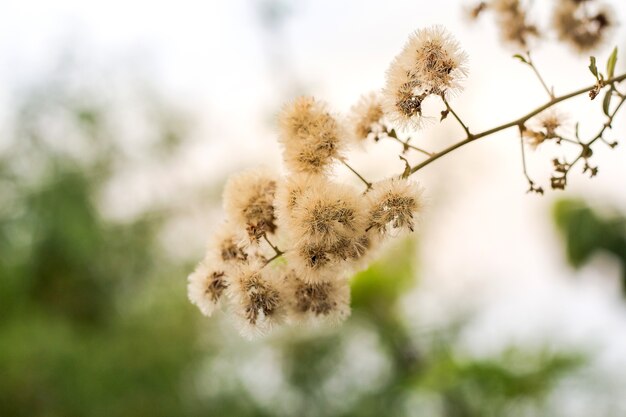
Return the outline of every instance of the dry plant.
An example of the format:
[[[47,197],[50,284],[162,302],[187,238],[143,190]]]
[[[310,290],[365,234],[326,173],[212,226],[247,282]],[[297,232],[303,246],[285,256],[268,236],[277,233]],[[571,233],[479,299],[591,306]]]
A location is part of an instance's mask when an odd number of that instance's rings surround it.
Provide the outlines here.
[[[570,161],[555,158],[552,189],[565,189],[569,172],[575,166],[584,162],[583,171],[594,177],[598,168],[591,165],[592,147],[601,142],[611,147],[617,144],[604,139],[614,118],[626,99],[619,84],[626,79],[626,74],[614,76],[617,48],[609,57],[605,72],[600,72],[593,57],[589,68],[594,78],[593,84],[557,97],[540,75],[528,52],[515,57],[534,71],[549,97],[545,104],[512,121],[481,132],[474,132],[452,107],[450,101],[461,92],[467,73],[467,57],[456,40],[442,27],[437,26],[415,31],[388,68],[385,87],[380,92],[363,95],[346,118],[332,113],[327,104],[312,97],[301,97],[287,104],[279,115],[280,140],[287,175],[281,176],[266,167],[235,174],[226,184],[223,199],[227,217],[213,236],[206,256],[188,279],[189,299],[207,316],[225,304],[244,334],[250,336],[264,333],[278,324],[340,322],[350,314],[350,295],[349,278],[357,271],[366,267],[386,238],[414,231],[422,205],[422,188],[410,177],[438,159],[469,143],[510,128],[518,129],[524,172],[531,192],[545,192],[526,174],[525,146],[536,147],[547,141],[577,147],[579,156]],[[372,182],[348,164],[347,153],[351,146],[390,139],[400,144],[404,170],[381,181]],[[566,137],[562,131],[563,117],[553,109],[558,103],[587,93],[593,101],[601,92],[606,122],[595,136],[586,140],[580,138],[577,129],[574,137]],[[517,1],[493,1],[474,10],[476,15],[490,9],[499,14],[502,25],[510,28],[505,37],[527,47],[526,36],[539,36],[540,31],[528,22],[526,12]],[[440,151],[432,152],[415,145],[408,132],[423,128],[426,121],[433,118],[458,123],[465,133],[463,139]],[[339,183],[329,175],[334,164],[343,164],[363,183],[362,189]],[[426,115],[422,105],[427,100],[439,101],[442,111],[436,115]],[[562,0],[575,8],[589,8],[592,1]],[[404,155],[411,151],[420,156],[422,161],[412,166]],[[582,35],[569,40],[591,45]]]

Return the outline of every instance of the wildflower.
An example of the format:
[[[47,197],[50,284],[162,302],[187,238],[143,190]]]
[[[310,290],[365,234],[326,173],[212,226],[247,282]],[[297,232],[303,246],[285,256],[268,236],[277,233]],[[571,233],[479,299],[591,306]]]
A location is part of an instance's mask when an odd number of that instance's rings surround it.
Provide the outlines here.
[[[401,53],[394,58],[387,72],[387,78],[386,85],[383,91],[383,105],[384,113],[398,126],[404,128],[410,127],[417,128],[421,127],[423,121],[422,114],[422,103],[427,97],[461,90],[460,82],[466,75],[465,65],[467,58],[465,53],[460,48],[457,41],[443,28],[438,25],[430,28],[419,30],[412,34]]]
[[[212,238],[212,242],[209,248],[209,250],[219,255],[220,260],[225,263],[238,263],[248,261],[249,256],[248,249],[241,234],[230,224],[230,223],[224,222],[216,231]]]
[[[224,290],[228,287],[226,274],[228,269],[220,262],[210,257],[200,262],[194,271],[188,276],[188,297],[191,303],[197,306],[204,315],[211,316],[215,310],[219,307],[222,301]]]
[[[541,144],[547,140],[554,139],[558,141],[562,140],[560,132],[563,122],[563,117],[555,112],[548,112],[536,120],[533,127],[529,128],[525,128],[522,132],[523,136],[534,150]]]
[[[293,235],[297,240],[318,243],[325,247],[330,247],[336,244],[343,238],[351,239],[364,230],[365,216],[362,196],[355,188],[351,186],[324,181],[317,184],[304,192],[293,211]]]
[[[540,34],[537,26],[529,22],[526,11],[521,4],[519,0],[495,0],[490,5],[496,14],[496,21],[502,37],[505,42],[514,44],[519,47],[527,49],[531,38],[539,37]]]
[[[235,271],[228,287],[228,293],[232,303],[233,311],[238,320],[243,335],[252,336],[265,333],[284,318],[284,301],[281,292],[280,282],[270,270],[257,264],[243,265]]]
[[[285,253],[285,258],[287,259],[288,265],[294,269],[302,279],[308,282],[313,282],[333,278],[342,272],[344,266],[340,257],[336,256],[337,248],[333,248],[318,242],[302,241],[295,244],[295,246]]]
[[[384,116],[381,97],[375,93],[371,93],[361,97],[359,101],[352,107],[349,120],[350,124],[350,132],[353,138],[357,143],[365,140],[372,136],[377,140],[377,134],[381,133],[383,129],[382,120]]]
[[[294,228],[293,219],[293,212],[305,191],[309,189],[313,189],[322,190],[327,181],[320,176],[305,174],[298,174],[289,176],[278,184],[275,199],[276,216],[280,227],[288,232]]]
[[[273,202],[277,185],[277,181],[274,175],[263,169],[245,171],[232,176],[226,184],[223,195],[225,211],[234,225],[240,226],[247,231],[251,241],[256,242],[264,233],[274,233],[276,229],[276,220]]]
[[[570,44],[580,52],[584,52],[594,49],[603,43],[615,26],[614,15],[612,11],[606,5],[602,5],[592,8],[594,2],[590,0],[585,1],[577,0],[559,0],[554,10],[553,17],[553,24],[556,29],[559,39]]]
[[[422,207],[422,189],[415,183],[405,179],[398,179],[392,178],[374,184],[372,191],[367,194],[370,206],[368,224],[368,230],[375,230],[382,234],[386,232],[388,227],[395,229],[407,229],[414,232],[415,219],[417,214]]]
[[[336,323],[343,321],[350,315],[350,287],[346,279],[322,281],[312,283],[299,279],[292,271],[289,284],[291,295],[291,312],[296,321],[322,319],[327,322]]]
[[[344,133],[341,125],[329,112],[325,103],[318,101],[311,97],[300,97],[285,107],[279,117],[280,141],[283,146],[283,154],[286,165],[293,172],[300,173],[321,174],[327,171],[334,159],[340,157],[343,145]]]

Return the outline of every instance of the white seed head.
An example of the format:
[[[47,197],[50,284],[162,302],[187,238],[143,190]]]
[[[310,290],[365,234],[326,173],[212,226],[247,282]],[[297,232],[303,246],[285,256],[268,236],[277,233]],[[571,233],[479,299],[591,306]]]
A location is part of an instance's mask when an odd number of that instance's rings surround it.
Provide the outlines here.
[[[383,119],[384,115],[382,98],[380,94],[372,92],[372,93],[362,96],[356,104],[351,109],[350,115],[348,119],[349,123],[349,132],[352,139],[357,143],[361,143],[369,138],[383,132]]]
[[[444,94],[456,93],[461,90],[461,83],[467,73],[466,66],[467,56],[461,49],[457,41],[442,26],[434,26],[429,28],[418,30],[410,36],[401,53],[394,58],[387,71],[386,85],[383,91],[383,109],[386,116],[399,128],[419,128],[423,125],[422,104],[425,99],[433,95],[438,96]]]
[[[579,52],[584,53],[602,46],[615,29],[616,23],[614,18],[615,14],[608,5],[590,1],[570,0],[558,0],[553,13],[553,25],[556,30],[558,38],[562,41],[567,43]]]
[[[247,231],[251,241],[257,241],[265,233],[274,233],[276,229],[276,220],[273,202],[277,185],[277,177],[267,169],[254,169],[241,172],[230,177],[225,187],[223,195],[224,206],[227,216],[234,226]]]
[[[326,173],[334,160],[340,157],[344,144],[346,135],[343,128],[337,119],[329,112],[325,103],[318,101],[311,97],[301,97],[285,106],[279,117],[280,136],[279,140],[283,146],[283,157],[288,169],[295,173],[321,174]]]
[[[418,214],[422,207],[422,190],[419,185],[409,180],[392,178],[374,184],[372,190],[367,194],[369,203],[369,213],[367,229],[376,231],[383,235],[390,229],[414,231],[415,224]]]
[[[215,310],[219,308],[222,303],[224,292],[228,286],[227,277],[228,267],[215,258],[209,256],[199,263],[194,271],[188,277],[188,297],[191,303],[197,306],[204,315],[211,316]]]
[[[333,324],[339,323],[345,320],[350,314],[350,288],[347,279],[335,279],[313,282],[308,282],[298,277],[296,271],[290,270],[284,276],[285,288],[289,296],[289,315],[292,322],[301,323],[323,322]]]
[[[281,283],[271,269],[259,264],[242,265],[234,271],[230,280],[228,288],[228,294],[233,312],[242,334],[248,338],[267,333],[275,325],[283,321],[286,313],[284,296],[281,290]]]

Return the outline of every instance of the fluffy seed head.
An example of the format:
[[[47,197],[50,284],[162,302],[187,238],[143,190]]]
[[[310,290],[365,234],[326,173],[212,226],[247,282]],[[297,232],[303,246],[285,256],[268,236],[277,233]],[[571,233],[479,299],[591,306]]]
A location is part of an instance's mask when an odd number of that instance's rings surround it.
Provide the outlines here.
[[[295,228],[293,212],[299,203],[304,193],[310,189],[322,189],[326,183],[325,177],[306,174],[297,174],[289,176],[278,184],[275,200],[276,215],[279,225],[289,236]]]
[[[397,179],[393,178],[373,184],[373,189],[368,194],[369,208],[368,230],[375,230],[384,235],[388,228],[395,229],[406,229],[412,232],[414,229],[415,221],[418,213],[422,207],[422,189],[414,182],[404,179]]]
[[[246,336],[252,336],[265,333],[275,324],[279,323],[284,318],[284,301],[281,292],[281,284],[272,273],[272,271],[257,264],[241,266],[233,274],[228,290],[235,316],[238,318],[242,334]]]
[[[358,143],[363,141],[383,131],[382,123],[384,114],[383,111],[383,104],[381,96],[375,92],[361,97],[359,101],[351,108],[351,113],[349,119],[349,126],[352,139]]]
[[[563,124],[563,117],[555,111],[549,111],[539,117],[531,123],[531,126],[524,129],[522,133],[529,145],[535,149],[546,140],[555,139],[559,140],[561,135],[560,131]]]
[[[326,247],[334,245],[343,238],[353,238],[363,231],[365,222],[364,199],[354,187],[327,181],[323,181],[308,189],[303,193],[300,200],[293,210],[294,224],[294,236],[297,240],[321,244]]]
[[[243,234],[238,231],[230,222],[223,222],[213,235],[209,247],[209,251],[217,255],[221,262],[228,264],[233,264],[247,262],[249,258],[249,247],[245,241]]]
[[[192,304],[196,305],[204,315],[209,316],[220,306],[225,289],[228,287],[226,274],[228,270],[225,265],[212,257],[208,257],[199,263],[194,272],[189,275],[188,280],[188,297]]]
[[[300,173],[321,174],[326,172],[334,160],[340,156],[343,147],[345,134],[339,122],[330,114],[325,103],[318,101],[311,97],[299,97],[284,108],[279,117],[280,136],[279,140],[283,146],[283,154],[286,165],[293,172]]]
[[[467,56],[461,49],[457,41],[441,25],[415,31],[410,37],[401,53],[395,57],[387,71],[386,85],[383,91],[383,111],[399,128],[420,128],[423,121],[422,114],[422,103],[429,96],[459,91],[461,87],[461,82],[467,74],[466,66]]]
[[[229,218],[234,225],[247,231],[251,241],[257,241],[265,233],[274,233],[276,229],[276,220],[273,202],[277,185],[277,178],[271,173],[264,169],[253,169],[236,174],[230,177],[225,187],[223,197],[225,210]]]
[[[350,290],[348,282],[344,279],[314,282],[314,283],[304,281],[294,275],[291,279],[290,287],[291,299],[291,310],[292,316],[298,321],[309,320],[322,320],[327,322],[336,323],[343,321],[350,315]]]
[[[559,39],[569,44],[581,53],[592,50],[603,44],[616,25],[613,17],[614,14],[607,5],[598,5],[592,1],[568,0],[559,0],[554,10],[553,17],[553,25],[557,32]]]

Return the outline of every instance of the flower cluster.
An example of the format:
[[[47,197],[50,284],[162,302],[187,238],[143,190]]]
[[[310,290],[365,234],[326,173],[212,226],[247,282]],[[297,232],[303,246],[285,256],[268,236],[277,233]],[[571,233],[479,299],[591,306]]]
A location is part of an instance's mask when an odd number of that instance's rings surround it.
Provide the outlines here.
[[[595,177],[599,168],[591,163],[594,143],[604,143],[612,148],[618,144],[605,138],[626,98],[620,83],[626,81],[626,74],[616,75],[617,47],[608,58],[605,72],[597,68],[596,57],[591,57],[589,68],[595,79],[594,85],[558,97],[541,75],[529,52],[514,56],[533,70],[549,98],[548,102],[524,116],[482,132],[474,132],[450,105],[451,96],[461,91],[461,83],[466,76],[466,56],[454,38],[440,26],[415,31],[388,68],[385,86],[379,91],[363,96],[345,117],[331,112],[327,104],[312,97],[300,97],[287,104],[278,116],[279,138],[283,151],[284,175],[262,167],[232,175],[225,185],[223,200],[226,218],[213,234],[206,255],[188,279],[188,298],[207,316],[224,307],[237,322],[244,335],[263,334],[276,325],[343,321],[350,313],[350,276],[367,266],[387,238],[414,231],[423,205],[421,187],[409,179],[411,175],[443,156],[471,142],[513,127],[519,129],[523,172],[529,184],[528,191],[543,194],[543,188],[531,180],[526,167],[525,143],[535,149],[547,141],[570,146],[573,155],[552,159],[551,189],[566,189],[569,171],[583,163],[583,172]],[[371,183],[349,164],[346,157],[351,145],[366,145],[386,138],[397,141],[402,147],[399,157],[404,164],[403,172]],[[398,131],[424,127],[423,101],[435,98],[444,106],[439,120],[455,119],[464,134],[463,139],[437,152],[430,152],[419,147],[408,137],[400,137]],[[565,128],[563,117],[553,109],[558,103],[580,95],[588,95],[592,100],[604,91],[602,107],[606,120],[599,132],[587,140],[580,139],[577,123],[574,135]],[[474,16],[489,8],[499,14],[501,25],[507,25],[506,38],[526,46],[528,36],[538,34],[537,28],[527,22],[527,14],[518,0],[494,0],[474,10]],[[586,28],[570,35],[573,43],[589,45],[599,41],[605,28],[611,25],[607,12],[580,17],[576,10],[580,25]],[[338,182],[332,170],[341,164],[359,178],[365,189]],[[557,0],[561,3],[588,13],[595,0]],[[422,160],[414,165],[409,162],[409,151],[417,151]]]
[[[580,52],[586,52],[594,49],[603,44],[616,24],[609,6],[599,0],[555,0],[550,24],[545,27],[541,28],[529,18],[532,2],[522,2],[518,0],[493,0],[480,2],[469,10],[471,17],[475,19],[486,11],[492,11],[495,16],[496,23],[503,41],[525,51],[529,49],[531,43],[545,36],[549,30],[553,30],[557,38]]]
[[[616,25],[613,17],[614,15],[608,5],[591,0],[559,0],[555,8],[553,16],[553,25],[555,28],[559,39],[569,44],[578,51],[583,52],[592,50],[603,44],[612,30]]]
[[[350,185],[339,183],[330,175],[331,169],[337,162],[345,162],[343,154],[355,136],[366,136],[382,122],[384,115],[376,95],[360,101],[351,116],[344,119],[330,113],[326,104],[310,97],[301,97],[286,105],[279,117],[280,137],[287,174],[282,176],[264,168],[246,171],[232,176],[225,185],[223,203],[227,217],[214,234],[205,257],[188,279],[188,297],[207,317],[224,305],[228,309],[245,335],[263,334],[277,324],[324,321],[338,322],[346,318],[350,311],[349,278],[357,271],[365,267],[386,237],[414,230],[417,216],[422,206],[421,188],[409,179],[397,177],[367,184],[365,192]]]

